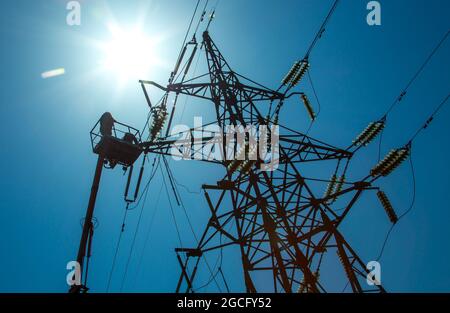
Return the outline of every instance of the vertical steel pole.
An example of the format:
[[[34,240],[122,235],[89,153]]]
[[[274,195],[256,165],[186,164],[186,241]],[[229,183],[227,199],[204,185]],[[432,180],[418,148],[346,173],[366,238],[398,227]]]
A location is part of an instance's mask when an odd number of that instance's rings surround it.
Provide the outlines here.
[[[100,154],[98,157],[95,173],[91,189],[91,192],[87,209],[84,221],[83,229],[82,233],[77,257],[77,261],[80,266],[80,277],[83,277],[83,263],[86,252],[86,248],[92,226],[92,221],[95,204],[102,172],[104,161],[105,160],[104,156]],[[75,293],[80,292],[81,286],[74,285],[69,291]]]

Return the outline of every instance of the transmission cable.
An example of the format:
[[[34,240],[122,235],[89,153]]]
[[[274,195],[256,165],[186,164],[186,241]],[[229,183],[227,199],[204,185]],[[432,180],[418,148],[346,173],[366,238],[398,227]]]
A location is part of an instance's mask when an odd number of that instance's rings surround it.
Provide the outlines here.
[[[321,104],[317,94],[316,89],[312,80],[309,69],[307,72],[307,73],[310,84],[317,103],[318,104],[318,108],[317,113],[315,117],[316,119],[319,117],[321,110]],[[308,135],[315,121],[316,120],[312,120],[305,134]]]
[[[159,156],[158,159],[158,163],[154,169],[153,169],[149,179],[146,184],[144,191],[140,196],[136,205],[135,207],[129,208],[131,202],[127,202],[124,212],[124,213],[121,225],[121,229],[119,235],[118,240],[116,244],[115,251],[111,268],[109,273],[107,286],[106,291],[106,293],[108,293],[110,288],[112,277],[114,272],[118,254],[119,249],[122,238],[125,228],[125,224],[128,212],[129,211],[134,209],[140,202],[144,193],[147,194],[150,183],[155,175],[156,171],[159,166]],[[153,168],[155,164],[155,161],[152,166]]]
[[[413,183],[413,195],[410,207],[403,213],[399,217],[396,223],[391,226],[386,236],[381,249],[379,255],[376,260],[380,260],[383,254],[386,245],[390,235],[395,225],[404,217],[411,211],[414,206],[416,194],[416,185],[415,174],[412,157],[412,149],[411,147],[410,158],[409,156],[412,177]],[[422,131],[428,128],[431,123],[445,105],[450,97],[450,92],[443,100],[435,109],[426,121],[424,125],[419,128],[411,138],[408,143],[411,144]]]
[[[322,36],[326,29],[326,26],[330,20],[339,2],[339,0],[335,0],[327,15],[323,21],[319,29],[310,45],[307,50],[303,58],[304,62],[308,60],[313,49],[318,41]],[[286,88],[285,93],[286,93],[293,87],[295,86],[291,85],[290,85]],[[277,91],[279,91],[285,85],[281,84],[278,88]]]
[[[182,120],[188,103],[188,99],[190,99],[190,97],[185,97],[185,101],[182,110],[179,120],[179,122],[180,124]],[[200,54],[199,52],[196,58],[196,62],[194,68],[194,72],[193,70],[192,76],[195,76],[195,74],[197,71],[200,58]]]
[[[183,248],[183,243],[182,243],[180,231],[177,223],[175,215],[174,210],[170,197],[167,184],[165,180],[164,174],[161,168],[161,173],[166,193],[171,211],[171,213],[174,223],[178,238],[180,245],[181,248]],[[203,257],[208,268],[210,273],[212,273],[211,269],[205,257]],[[189,224],[191,228],[191,232],[193,229],[189,219],[187,215]],[[198,243],[198,240],[194,231],[194,237]],[[216,281],[216,285],[218,286],[219,290],[220,288]]]
[[[383,115],[382,119],[386,118],[390,113],[402,100],[407,93],[407,92],[410,87],[423,71],[433,57],[443,44],[447,38],[450,32],[449,29],[439,42],[433,49],[431,52],[411,78],[401,92]],[[380,133],[380,136],[378,150],[378,160],[380,160],[382,144],[382,137],[384,132],[384,128]]]
[[[450,32],[450,30],[446,32],[446,33],[440,41],[434,48],[432,51],[412,77],[400,94],[391,105],[388,109],[384,115],[385,116],[387,116],[392,110],[403,98],[406,94],[409,88],[418,77],[430,61],[435,54],[446,40]]]
[[[189,25],[184,38],[183,41],[179,54],[177,60],[180,58],[188,37],[190,30],[192,26],[193,21],[197,12],[198,7],[201,1],[202,0],[197,0],[197,2],[194,11],[190,20]]]
[[[206,9],[209,2],[209,0],[207,0],[204,5],[202,13],[197,23],[196,27],[194,31],[194,37],[197,34],[199,27],[202,21],[203,21],[206,14]]]
[[[139,205],[144,195],[147,191],[149,187],[151,182],[155,175],[157,170],[160,165],[160,154],[157,158],[156,156],[152,165],[152,171],[148,180],[145,186],[143,191],[140,195],[135,205],[130,208],[127,209],[127,211],[131,211],[137,208]],[[155,164],[156,162],[156,166],[155,168]]]
[[[450,96],[450,92],[444,99],[436,108],[426,121],[425,124],[418,129],[411,139],[412,142],[419,134],[421,132],[428,128],[428,127],[432,122],[439,112],[447,103],[448,100]]]
[[[133,286],[136,286],[137,279],[140,272],[141,272],[142,264],[144,257],[144,253],[147,249],[148,243],[150,239],[150,235],[152,230],[153,230],[153,226],[156,215],[157,212],[159,208],[159,204],[161,196],[163,186],[161,183],[160,189],[158,193],[157,199],[154,206],[154,210],[149,222],[149,225],[146,232],[145,238],[144,245],[141,251],[135,276]]]
[[[327,28],[325,28],[334,12],[339,2],[339,0],[335,0],[329,12],[323,22],[316,35],[310,45],[305,55],[304,60],[308,59],[313,49],[317,42],[322,36],[326,29]]]
[[[127,203],[126,207],[122,221],[121,232],[120,230],[118,241],[117,240],[115,251],[111,268],[109,274],[107,286],[106,291],[107,294],[109,291],[113,273],[114,272],[117,258],[118,252],[120,245],[123,233],[126,218],[128,210],[129,203]]]
[[[220,272],[228,293],[230,292],[226,281],[222,271],[223,255],[223,247],[220,247],[220,252],[218,257],[215,263],[214,268],[217,268],[217,271],[215,273],[211,272],[209,278],[206,283],[195,289],[195,293],[196,292],[210,285]],[[221,232],[219,236],[219,245],[222,246],[222,239],[223,233]]]
[[[173,176],[174,177],[172,172],[167,161],[163,155],[164,165],[166,166],[166,170],[168,175],[168,177],[172,185],[174,193],[176,199],[179,199],[179,204],[182,208],[188,223],[191,232],[198,246],[199,242],[199,241],[195,232],[191,221],[187,212],[187,210],[182,199],[178,189],[176,185],[171,182],[174,180]],[[205,256],[203,254],[203,258],[211,275],[212,275],[213,272]],[[219,290],[220,291],[221,291],[220,287],[215,277],[213,279],[215,283]],[[168,194],[168,189],[164,178],[164,182],[166,187],[166,191]]]
[[[120,289],[120,292],[122,292],[128,271],[130,262],[134,248],[142,217],[144,209],[148,194],[149,189],[148,187],[150,182],[153,177],[152,175],[148,183],[146,187],[147,187],[144,193],[144,199],[142,203],[141,208],[133,237],[133,238],[126,265],[124,274],[122,278]],[[155,169],[154,174],[156,171]]]
[[[175,216],[174,209],[171,202],[169,193],[168,189],[162,168],[160,168],[162,178],[165,189],[167,196],[172,217],[176,231],[180,246],[181,247],[183,247],[183,243],[182,242],[180,233],[177,221]]]
[[[164,174],[162,170],[161,168],[161,173],[166,192],[170,207],[172,216],[175,226],[180,245],[181,249],[183,246],[179,229],[176,219],[173,206],[170,197],[167,184],[165,180]],[[183,204],[182,206],[183,208],[185,213],[192,233],[193,233],[194,237],[198,245],[198,240],[194,231],[188,215],[184,206]],[[203,256],[203,260],[204,259],[208,269],[211,274],[212,272],[211,267],[207,261],[206,257]],[[220,287],[214,277],[214,280],[219,290],[220,290]]]

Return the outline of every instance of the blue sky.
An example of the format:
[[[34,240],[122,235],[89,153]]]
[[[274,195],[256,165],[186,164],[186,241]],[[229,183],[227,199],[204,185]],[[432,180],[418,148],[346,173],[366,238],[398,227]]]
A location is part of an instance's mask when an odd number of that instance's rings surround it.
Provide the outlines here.
[[[114,18],[121,27],[129,27],[141,18],[143,32],[152,37],[162,37],[155,52],[166,62],[152,68],[144,78],[165,83],[174,64],[196,0],[144,1],[81,1],[82,25],[71,27],[66,24],[66,0],[32,1],[18,0],[3,4],[0,15],[1,59],[0,127],[2,135],[2,151],[0,196],[0,292],[66,292],[66,263],[75,258],[81,231],[80,220],[84,215],[96,159],[90,148],[89,131],[103,112],[110,111],[119,120],[143,128],[147,111],[144,97],[136,80],[119,86],[116,74],[98,70],[102,54],[96,43],[108,39],[107,24]],[[309,135],[344,148],[371,121],[378,119],[398,95],[421,63],[449,28],[450,2],[443,0],[402,0],[382,1],[382,26],[370,28],[366,23],[366,1],[342,0],[322,37],[311,55],[311,74],[321,101],[321,114]],[[445,107],[430,127],[414,141],[413,152],[417,191],[414,209],[393,231],[382,260],[382,281],[387,290],[411,292],[450,291],[450,247],[447,240],[450,236],[450,213],[449,206],[450,169],[448,161],[449,108]],[[221,0],[209,33],[235,70],[274,89],[295,60],[302,57],[333,1],[298,0],[294,1]],[[179,244],[159,172],[151,185],[123,291],[174,291],[179,271],[173,249]],[[391,148],[403,145],[450,90],[450,43],[448,39],[389,117],[382,148],[383,154]],[[118,169],[104,172],[95,215],[100,223],[95,233],[89,283],[93,291],[105,291],[107,281],[124,207],[122,197],[125,179]],[[374,194],[369,193],[359,202],[343,225],[343,233],[363,259],[368,261],[376,257],[390,225]],[[214,182],[223,175],[223,168],[193,161],[170,162],[177,181],[197,192],[202,183]],[[405,165],[379,184],[389,195],[399,214],[407,209],[413,195],[410,166]],[[111,289],[118,292],[139,212],[130,212]],[[209,214],[203,196],[181,191],[195,229],[200,233]],[[377,159],[377,145],[373,144],[357,155],[350,170],[352,178],[363,177]],[[307,130],[308,119],[301,106],[292,101],[280,117],[299,131]],[[185,245],[192,245],[194,241],[181,208],[176,207],[175,211]],[[235,291],[242,290],[241,274],[230,269],[228,281]],[[44,80],[40,75],[43,71],[65,67],[66,75]],[[190,98],[187,116],[214,108],[198,105]],[[230,253],[223,262],[232,263],[234,254]],[[186,117],[185,124],[193,123]]]

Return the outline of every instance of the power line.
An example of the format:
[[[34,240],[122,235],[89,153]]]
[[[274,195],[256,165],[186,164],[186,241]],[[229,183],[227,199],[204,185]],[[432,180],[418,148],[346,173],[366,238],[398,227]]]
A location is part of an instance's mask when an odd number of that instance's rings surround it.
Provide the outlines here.
[[[179,122],[180,124],[182,120],[185,112],[186,106],[187,108],[188,100],[190,99],[189,97],[185,97],[185,100],[180,117],[179,118]],[[196,59],[196,63],[194,67],[194,72],[193,70],[192,76],[196,76],[195,75],[197,71],[200,58],[200,53],[198,53]]]
[[[187,211],[181,198],[181,195],[176,187],[172,182],[175,181],[173,174],[168,164],[167,160],[163,157],[166,168],[168,175],[170,183],[171,182],[173,190],[175,194],[175,195],[179,201],[179,205],[181,205],[189,225],[191,231],[194,236],[196,241],[198,242],[198,239],[196,235],[193,227],[189,217],[187,213]]]
[[[135,277],[133,285],[134,287],[136,284],[137,278],[141,270],[142,264],[144,257],[144,252],[147,248],[150,237],[150,234],[153,228],[153,224],[155,219],[156,214],[159,208],[159,204],[161,196],[163,186],[161,183],[160,189],[158,193],[157,200],[156,200],[153,213],[150,219],[149,225],[146,232],[145,238],[144,245],[141,251],[139,259]]]
[[[335,0],[330,10],[319,29],[309,47],[306,53],[304,58],[305,60],[309,58],[310,54],[315,46],[317,42],[322,36],[326,29],[327,28],[325,28],[334,12],[339,2],[339,0]]]
[[[176,230],[180,245],[181,248],[183,248],[182,239],[181,241],[181,236],[178,225],[176,221],[176,219],[173,206],[171,200],[170,202],[170,198],[168,189],[162,169],[161,168],[161,173],[165,189],[169,203],[169,204],[171,211],[172,216]],[[188,216],[185,208],[183,204],[182,206],[183,208],[185,213],[192,233],[193,233],[194,237],[198,244],[198,240],[193,229],[192,225]],[[206,257],[203,256],[203,258],[211,275],[212,271],[208,262],[207,261]],[[220,288],[214,276],[214,280],[216,284],[220,291]]]
[[[223,233],[220,233],[219,239],[219,243],[221,247],[219,255],[213,268],[217,268],[217,270],[214,274],[212,271],[209,278],[206,283],[195,289],[196,292],[200,290],[209,286],[216,278],[219,273],[220,272],[226,288],[229,294],[229,289],[222,270],[223,256],[223,252],[222,239]]]
[[[197,3],[195,10],[190,23],[181,48],[174,71],[172,73],[170,82],[178,80],[182,73],[184,73],[182,80],[183,82],[187,74],[185,70],[190,62],[188,59],[185,63],[177,75],[175,73],[184,56],[185,50],[189,44],[195,44],[197,47],[196,37],[199,27],[204,18],[209,0],[207,0],[203,9],[201,16],[200,16],[191,41],[187,43],[187,38],[189,34],[192,24],[194,18],[196,14],[200,0]],[[217,1],[212,14],[209,21],[208,28],[213,18],[219,1]]]
[[[408,141],[407,145],[410,145],[416,138],[421,132],[428,128],[430,124],[434,121],[435,117],[439,114],[440,110],[444,107],[450,97],[450,92],[439,104],[435,109],[431,115],[429,116],[421,127],[419,127],[412,137]]]
[[[207,0],[204,7],[193,34],[191,41],[186,43],[186,40],[191,28],[193,20],[196,14],[200,0],[197,3],[197,4],[185,37],[183,43],[181,50],[174,68],[169,79],[169,83],[177,82],[182,74],[181,83],[183,83],[187,76],[193,60],[197,51],[198,44],[196,39],[196,35],[199,27],[204,18],[209,0]],[[173,104],[172,110],[170,114],[169,122],[167,128],[166,136],[167,136],[174,116],[176,105],[178,101],[178,94],[176,94]],[[194,45],[191,55],[188,59],[183,65],[180,72],[179,68],[189,45]],[[215,10],[209,19],[208,27],[213,17]],[[183,108],[183,114],[184,112],[185,105]],[[198,58],[197,60],[196,68],[198,63]],[[186,105],[187,101],[186,99],[185,104]],[[168,92],[165,93],[168,94]]]
[[[139,197],[137,202],[135,205],[128,209],[128,211],[134,210],[134,209],[138,207],[144,195],[147,191],[151,182],[155,175],[157,170],[160,165],[160,156],[157,157],[156,156],[152,165],[152,171],[148,180],[145,186],[143,191]],[[156,162],[156,166],[155,168],[155,164]]]
[[[186,190],[186,192],[190,193],[191,194],[195,194],[200,195],[201,193],[201,189],[198,191],[194,191],[190,190],[187,186],[183,184],[178,182],[175,178],[176,177],[172,177],[174,178],[174,182],[179,186]]]
[[[438,43],[432,50],[428,56],[420,66],[406,85],[399,94],[394,101],[383,115],[381,119],[385,121],[392,110],[402,101],[408,90],[414,82],[419,76],[423,71],[433,57],[448,37],[450,30],[446,32],[446,33]],[[378,160],[380,160],[382,144],[382,136],[384,132],[384,127],[380,132],[380,137],[378,147]],[[353,152],[355,152],[363,146],[361,145]],[[354,142],[351,147],[355,145]]]
[[[379,254],[376,261],[380,260],[384,252],[385,247],[393,229],[394,229],[395,225],[413,209],[415,201],[416,195],[416,185],[415,172],[412,157],[412,148],[410,148],[410,156],[409,156],[411,171],[413,185],[412,190],[413,188],[413,194],[411,203],[408,209],[398,217],[397,223],[393,224],[392,225],[387,233]],[[423,126],[419,128],[409,141],[409,145],[413,142],[420,132],[426,129],[434,119],[447,102],[450,97],[450,92],[443,100],[435,109]]]
[[[188,223],[188,225],[193,236],[197,244],[199,243],[198,239],[191,221],[188,214],[180,193],[176,185],[172,183],[175,180],[172,172],[167,161],[163,155],[163,158],[169,180],[170,181],[176,198],[179,206],[183,207],[182,208]],[[203,258],[211,275],[212,275],[213,271],[207,260],[205,256],[203,254]],[[219,290],[220,291],[220,287],[214,275],[213,279],[215,283]],[[168,192],[167,185],[165,183],[166,189],[167,194]]]
[[[214,6],[211,14],[210,15],[208,23],[206,27],[205,31],[209,31],[208,30],[212,22],[215,17],[215,13],[220,2],[220,0],[216,0],[216,2],[215,6]]]
[[[177,60],[177,65],[179,61],[179,60],[181,56],[187,40],[190,30],[192,26],[193,21],[197,12],[197,10],[201,0],[197,0],[197,2],[193,13],[191,18],[182,44]],[[172,78],[173,78],[172,74],[171,77]]]
[[[418,77],[435,54],[446,40],[450,32],[450,30],[446,32],[446,33],[440,41],[433,49],[429,55],[421,65],[409,81],[398,97],[395,100],[388,109],[384,115],[385,116],[387,116],[398,103],[402,101],[403,98],[406,94],[409,88]]]
[[[303,62],[309,66],[309,64],[308,60],[311,53],[318,41],[322,36],[326,29],[326,26],[330,20],[330,19],[334,12],[339,2],[339,0],[335,0],[327,15],[323,21],[320,27],[313,40],[309,46],[303,58]],[[286,88],[285,93],[286,93],[295,85],[291,84]],[[279,91],[284,85],[283,83],[278,87],[277,91]],[[309,71],[307,67],[305,71]]]
[[[137,224],[135,230],[132,242],[127,261],[124,274],[122,280],[120,290],[120,292],[122,292],[128,271],[131,258],[138,232],[143,212],[147,198],[148,194],[149,188],[145,191],[144,201],[142,203],[141,209],[139,215]]]
[[[219,269],[220,273],[225,285],[227,292],[230,293],[230,290],[228,284],[226,280],[223,272],[221,267],[219,267]]]
[[[412,142],[419,134],[419,133],[428,128],[428,127],[432,122],[439,112],[444,106],[447,102],[450,96],[450,92],[444,99],[436,108],[426,121],[423,126],[420,127],[416,132],[411,139]]]
[[[173,208],[168,189],[165,179],[164,174],[161,167],[161,174],[163,182],[168,200],[170,209],[177,235],[180,245],[180,247],[184,247],[183,246],[181,238],[181,235],[179,230],[178,223],[177,223],[174,211],[174,208]]]
[[[130,202],[127,202],[126,207],[124,211],[124,215],[122,220],[121,229],[119,235],[118,240],[116,244],[115,251],[113,258],[112,264],[108,277],[108,281],[107,285],[106,292],[109,292],[113,274],[114,272],[119,250],[120,245],[125,228],[126,216],[127,218],[128,211],[133,210],[138,206],[141,200],[143,195],[148,193],[149,186],[155,174],[157,169],[159,166],[159,157],[154,159],[156,160],[157,158],[158,162],[155,169],[154,167],[155,165],[155,161],[152,165],[153,169],[144,189],[143,193],[139,196],[137,204],[133,207],[129,209]],[[145,204],[145,199],[144,202]]]
[[[307,71],[308,79],[309,81],[318,106],[317,114],[316,115],[316,120],[319,116],[321,111],[321,104],[317,94],[316,89],[313,82],[310,74],[310,70]],[[314,124],[315,120],[312,120],[306,132],[306,135],[308,135],[311,129]]]
[[[126,207],[122,221],[121,231],[120,231],[117,243],[116,244],[115,251],[111,268],[109,273],[106,291],[107,294],[109,291],[113,273],[115,269],[116,262],[121,241],[123,235],[125,222],[128,210],[129,203],[127,203]]]
[[[172,173],[166,159],[165,159],[163,155],[164,164],[166,167],[167,174],[170,182],[171,182],[174,193],[175,199],[176,197],[177,202],[182,208],[187,219],[190,230],[193,235],[195,240],[198,245],[198,239],[195,233],[193,226],[187,213],[186,209],[179,193],[176,187],[172,182]],[[168,198],[172,216],[174,221],[178,237],[180,243],[180,247],[184,247],[181,240],[181,235],[179,229],[176,219],[174,211],[170,198],[167,184],[162,170],[161,168],[161,172],[166,192]],[[204,260],[211,275],[213,272],[205,256],[203,256]],[[218,288],[220,288],[214,276],[214,280]]]
[[[209,2],[209,0],[207,0],[205,3],[202,13],[199,19],[194,32],[194,37],[197,32],[201,23],[204,19],[204,17],[206,14],[206,9]]]
[[[379,140],[378,149],[378,153],[377,162],[380,162],[381,158],[381,154],[382,142],[384,130],[383,129],[380,133]]]

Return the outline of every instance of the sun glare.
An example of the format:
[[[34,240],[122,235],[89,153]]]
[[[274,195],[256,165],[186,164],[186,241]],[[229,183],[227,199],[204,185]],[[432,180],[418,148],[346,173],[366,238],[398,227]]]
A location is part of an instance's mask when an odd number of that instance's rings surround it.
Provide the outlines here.
[[[156,53],[156,46],[155,42],[152,38],[147,36],[138,29],[127,31],[114,26],[110,26],[111,37],[109,41],[105,42],[101,45],[104,55],[101,63],[103,67],[117,77],[118,81],[122,83],[132,80],[145,79],[154,65],[158,64],[158,59]]]

